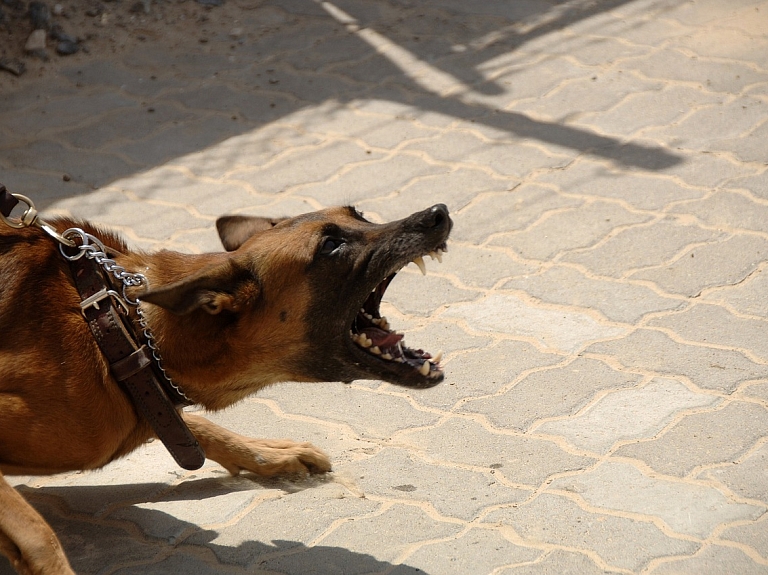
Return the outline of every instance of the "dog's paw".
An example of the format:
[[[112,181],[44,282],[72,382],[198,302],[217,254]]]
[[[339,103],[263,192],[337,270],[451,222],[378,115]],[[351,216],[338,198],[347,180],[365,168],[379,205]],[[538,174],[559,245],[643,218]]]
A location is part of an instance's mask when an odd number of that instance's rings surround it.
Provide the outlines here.
[[[268,440],[246,439],[233,454],[233,458],[218,462],[233,475],[237,475],[240,471],[248,471],[263,477],[272,477],[282,475],[306,475],[312,473],[323,473],[331,471],[331,463],[327,455],[321,450],[310,443],[298,443],[288,440]]]

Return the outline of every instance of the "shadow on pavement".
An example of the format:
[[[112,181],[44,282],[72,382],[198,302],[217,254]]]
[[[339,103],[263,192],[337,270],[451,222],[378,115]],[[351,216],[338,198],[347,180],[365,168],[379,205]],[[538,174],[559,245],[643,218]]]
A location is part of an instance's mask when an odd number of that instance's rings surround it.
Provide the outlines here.
[[[524,113],[501,109],[510,96],[529,87],[539,64],[565,55],[569,47],[540,41],[547,34],[623,4],[629,0],[513,3],[498,1],[480,4],[438,0],[416,3],[400,0],[386,6],[372,2],[268,1],[242,13],[243,25],[256,36],[238,45],[225,35],[211,38],[203,47],[193,36],[170,50],[149,42],[105,60],[95,54],[61,71],[56,89],[46,78],[0,97],[0,105],[10,112],[40,101],[18,118],[11,117],[6,130],[29,134],[37,121],[44,129],[0,144],[0,165],[3,181],[12,191],[35,194],[31,186],[48,177],[40,206],[106,185],[118,179],[147,170],[278,121],[301,124],[292,114],[325,105],[342,107],[368,101],[390,102],[405,118],[433,122],[433,116],[469,122],[492,129],[508,145],[511,160],[516,156],[516,141],[537,141],[555,146],[564,157],[589,154],[642,170],[664,170],[682,161],[667,149],[597,134],[585,128],[532,118]],[[503,85],[487,71],[495,58],[512,58],[522,46],[531,51],[516,60]],[[550,69],[553,85],[565,79]],[[349,136],[360,136],[360,131],[352,124]],[[277,13],[282,21],[265,26]],[[72,178],[62,183],[62,173]],[[442,81],[449,89],[439,90]]]
[[[308,547],[303,542],[288,540],[274,540],[269,544],[259,541],[242,541],[236,545],[222,545],[215,542],[220,534],[215,530],[208,530],[151,507],[153,494],[163,493],[162,502],[181,501],[185,506],[185,513],[195,513],[194,506],[217,505],[216,501],[208,501],[227,490],[224,482],[214,478],[186,480],[175,487],[160,483],[29,488],[22,486],[18,489],[47,520],[59,537],[75,572],[81,575],[104,573],[119,575],[166,575],[170,573],[218,574],[229,565],[246,567],[249,572],[259,570],[288,575],[351,575],[389,572],[393,565],[369,555],[337,547],[320,545]],[[259,534],[258,510],[251,512],[239,521],[249,523],[248,531]],[[398,575],[430,575],[424,571],[401,563],[394,571]],[[249,476],[253,481],[253,490],[276,485],[276,481],[264,480]],[[0,556],[0,575],[16,575],[5,558]],[[321,533],[331,523],[327,518],[320,517]],[[73,511],[71,507],[86,508],[97,512]]]

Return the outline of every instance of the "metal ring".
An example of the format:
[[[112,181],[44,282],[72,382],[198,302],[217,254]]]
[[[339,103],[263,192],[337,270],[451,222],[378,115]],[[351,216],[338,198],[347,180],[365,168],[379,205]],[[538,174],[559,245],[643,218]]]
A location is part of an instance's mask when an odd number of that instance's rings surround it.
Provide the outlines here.
[[[28,206],[18,220],[7,217],[1,213],[0,216],[5,223],[11,227],[17,229],[27,227],[35,222],[38,213],[31,199],[21,194],[15,193],[11,193],[11,196]]]
[[[74,261],[82,257],[85,253],[84,246],[88,246],[90,243],[87,232],[79,228],[69,228],[60,235],[65,239],[74,243],[79,251],[74,255],[67,254],[64,249],[65,245],[63,244],[59,245],[59,249],[63,257],[70,261]],[[79,236],[82,242],[79,246],[73,239]]]

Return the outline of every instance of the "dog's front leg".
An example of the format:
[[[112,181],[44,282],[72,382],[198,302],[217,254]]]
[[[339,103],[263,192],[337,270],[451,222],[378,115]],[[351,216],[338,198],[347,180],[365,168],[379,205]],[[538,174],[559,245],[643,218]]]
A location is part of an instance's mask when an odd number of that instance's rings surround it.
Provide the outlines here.
[[[0,472],[0,553],[6,556],[20,575],[74,575],[58,539],[48,524],[5,479]]]
[[[324,452],[309,443],[298,443],[288,440],[274,440],[254,439],[239,435],[217,425],[198,415],[183,413],[183,418],[203,448],[207,457],[219,463],[235,476],[243,469],[265,477],[288,474],[326,473],[331,470],[330,460]]]

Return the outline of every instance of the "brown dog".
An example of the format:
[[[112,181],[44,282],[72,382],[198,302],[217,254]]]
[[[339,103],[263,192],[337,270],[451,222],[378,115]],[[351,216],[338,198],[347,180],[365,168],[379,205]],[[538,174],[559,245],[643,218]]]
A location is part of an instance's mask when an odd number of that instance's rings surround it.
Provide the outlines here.
[[[379,314],[380,301],[391,279],[403,267],[414,260],[423,269],[422,255],[440,256],[452,225],[445,205],[437,205],[402,220],[382,225],[373,224],[352,208],[333,208],[280,221],[236,216],[220,218],[216,226],[228,252],[193,255],[164,251],[155,253],[129,252],[118,237],[83,223],[61,220],[50,223],[60,232],[72,226],[83,228],[115,251],[117,264],[148,277],[150,289],[137,295],[170,376],[194,402],[212,410],[224,408],[270,384],[282,381],[351,381],[357,379],[379,379],[413,388],[431,387],[444,378],[438,359],[420,350],[409,349]],[[12,229],[0,223],[0,454],[0,551],[21,574],[68,574],[73,573],[54,533],[41,517],[5,480],[2,474],[43,474],[98,468],[130,452],[154,435],[151,427],[136,412],[128,396],[120,389],[84,320],[70,270],[55,241],[38,228]],[[183,412],[183,419],[208,456],[236,475],[242,469],[265,477],[285,473],[325,472],[332,468],[326,454],[308,443],[249,439],[226,430],[197,415]]]

